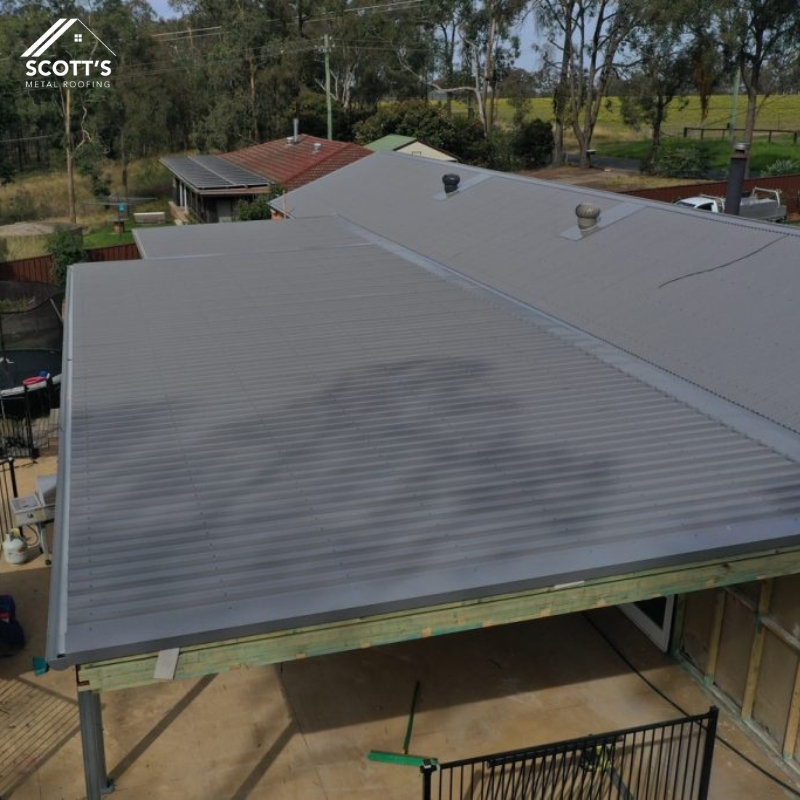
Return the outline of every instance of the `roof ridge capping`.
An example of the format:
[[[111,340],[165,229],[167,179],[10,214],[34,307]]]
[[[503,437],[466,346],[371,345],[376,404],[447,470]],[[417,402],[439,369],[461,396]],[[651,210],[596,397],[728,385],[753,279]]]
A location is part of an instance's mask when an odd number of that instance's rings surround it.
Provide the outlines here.
[[[795,462],[800,464],[800,432],[742,404],[730,399],[554,315],[462,272],[342,217],[349,229],[369,243],[374,244],[433,274],[504,303],[555,337],[712,420]],[[622,203],[608,211],[604,227],[645,207],[632,203]]]

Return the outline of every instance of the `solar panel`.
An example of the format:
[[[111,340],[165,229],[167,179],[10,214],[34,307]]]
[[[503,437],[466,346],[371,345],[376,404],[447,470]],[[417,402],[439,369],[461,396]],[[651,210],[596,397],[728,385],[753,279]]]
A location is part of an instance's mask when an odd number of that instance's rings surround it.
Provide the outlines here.
[[[272,185],[272,181],[216,156],[208,155],[162,158],[161,162],[182,181],[198,189],[218,189],[242,187],[265,186]]]

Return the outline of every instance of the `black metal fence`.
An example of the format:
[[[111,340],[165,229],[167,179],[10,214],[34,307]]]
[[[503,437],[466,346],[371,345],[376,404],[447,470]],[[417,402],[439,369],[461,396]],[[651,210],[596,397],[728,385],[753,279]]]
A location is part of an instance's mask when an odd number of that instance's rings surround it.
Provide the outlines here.
[[[707,714],[515,751],[442,764],[427,763],[422,766],[423,800],[622,800],[706,800],[708,794],[718,712],[713,706]]]
[[[60,384],[54,383],[52,376],[31,386],[24,386],[21,391],[0,396],[0,455],[18,457],[37,458],[58,435],[60,399]]]

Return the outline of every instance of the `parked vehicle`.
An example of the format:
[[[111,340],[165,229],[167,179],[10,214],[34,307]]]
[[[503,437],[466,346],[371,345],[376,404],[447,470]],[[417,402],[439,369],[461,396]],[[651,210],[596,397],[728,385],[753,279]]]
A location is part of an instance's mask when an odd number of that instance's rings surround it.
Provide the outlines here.
[[[787,208],[782,202],[779,190],[756,188],[741,197],[739,216],[762,221],[777,222],[785,221],[787,213]],[[725,198],[709,195],[701,195],[677,200],[674,205],[716,213],[725,213]]]

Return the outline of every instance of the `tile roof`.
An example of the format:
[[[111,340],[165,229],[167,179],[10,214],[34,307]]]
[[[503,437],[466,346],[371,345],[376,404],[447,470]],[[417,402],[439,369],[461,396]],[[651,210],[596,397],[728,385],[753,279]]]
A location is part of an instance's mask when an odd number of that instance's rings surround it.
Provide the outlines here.
[[[296,142],[290,137],[271,141],[220,155],[219,157],[278,183],[285,189],[293,189],[299,187],[372,154],[370,150],[355,144],[300,134]]]

